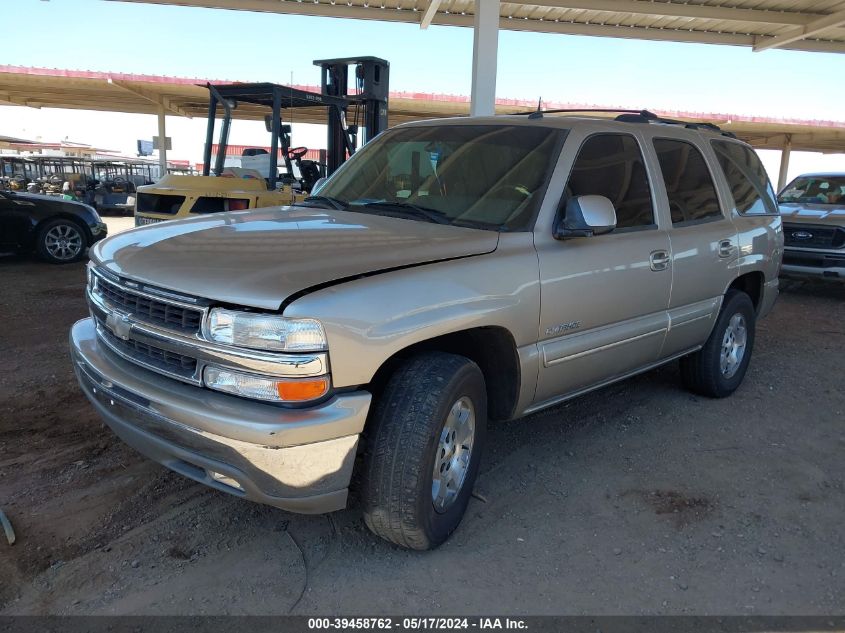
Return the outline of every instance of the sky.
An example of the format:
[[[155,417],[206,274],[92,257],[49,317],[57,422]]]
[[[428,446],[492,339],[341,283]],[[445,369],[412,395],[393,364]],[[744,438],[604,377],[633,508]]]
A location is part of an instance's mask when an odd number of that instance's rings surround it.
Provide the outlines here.
[[[318,84],[320,76],[313,59],[365,55],[383,57],[391,63],[390,90],[460,94],[470,94],[472,29],[434,26],[422,31],[417,25],[93,0],[15,0],[15,29],[4,29],[0,64],[194,77],[206,79]],[[676,110],[807,119],[844,120],[845,82],[841,81],[844,57],[838,54],[772,50],[759,53],[736,47],[500,31],[496,97],[595,104],[600,106]],[[137,139],[148,139],[158,133],[154,116],[47,109],[0,107],[0,134],[53,141],[65,138],[131,154]],[[200,161],[205,134],[204,120],[173,117],[166,119],[173,146],[169,158]],[[825,155],[793,152],[789,177],[809,170],[845,170],[845,155]],[[230,139],[234,144],[269,144],[262,123],[234,122]],[[324,148],[324,128],[295,125],[293,144]],[[760,152],[772,178],[776,181],[779,152]]]

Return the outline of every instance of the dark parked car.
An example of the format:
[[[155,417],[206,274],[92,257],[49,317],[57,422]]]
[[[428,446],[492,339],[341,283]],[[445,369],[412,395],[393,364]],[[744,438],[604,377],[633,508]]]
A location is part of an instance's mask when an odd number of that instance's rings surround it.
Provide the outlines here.
[[[0,251],[34,251],[43,259],[52,263],[67,263],[79,260],[85,253],[88,247],[106,236],[107,228],[94,208],[85,204],[57,197],[6,191],[0,191]]]

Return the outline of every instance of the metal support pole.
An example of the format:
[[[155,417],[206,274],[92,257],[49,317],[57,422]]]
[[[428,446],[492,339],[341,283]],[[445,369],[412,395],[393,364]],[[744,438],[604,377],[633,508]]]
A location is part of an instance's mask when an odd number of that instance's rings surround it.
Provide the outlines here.
[[[475,116],[486,116],[495,114],[495,100],[497,65],[497,56],[500,4],[500,0],[475,0],[475,8],[473,42],[472,77],[471,96],[471,106],[470,115]]]
[[[206,140],[203,157],[203,165],[202,176],[209,176],[211,168],[211,156],[216,115],[217,103],[215,95],[211,92],[210,97],[207,122],[207,131]]]
[[[164,177],[167,173],[166,133],[166,124],[165,109],[162,105],[158,111],[158,126],[159,148],[159,164],[161,177]]]
[[[777,189],[778,193],[784,188],[787,182],[787,178],[791,149],[791,135],[786,135],[784,145],[782,150]]]
[[[281,94],[279,89],[274,89],[273,94],[273,110],[272,114],[273,118],[271,125],[271,143],[270,168],[268,176],[268,183],[270,190],[275,190],[278,176],[278,165],[279,139],[281,132]]]

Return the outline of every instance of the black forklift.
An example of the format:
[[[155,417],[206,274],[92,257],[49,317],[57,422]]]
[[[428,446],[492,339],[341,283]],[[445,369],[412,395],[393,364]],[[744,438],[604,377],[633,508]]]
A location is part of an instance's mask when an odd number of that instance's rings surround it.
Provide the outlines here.
[[[278,183],[297,188],[308,194],[320,178],[329,176],[355,152],[360,137],[364,144],[388,127],[389,62],[375,57],[357,57],[313,61],[321,70],[321,93],[310,92],[287,86],[268,83],[224,85],[207,84],[210,94],[207,134],[204,157],[203,176],[221,176],[225,169],[230,128],[234,110],[247,104],[272,110],[265,117],[265,126],[270,135],[270,150],[248,148],[244,150],[246,156],[260,156],[267,154],[268,161],[267,185],[273,191]],[[325,162],[304,159],[308,148],[291,146],[291,124],[284,121],[283,112],[316,107],[325,107],[328,131]],[[218,107],[223,111],[216,156],[211,157]],[[280,175],[278,162],[280,149],[285,171]],[[355,83],[350,91],[350,69]],[[294,164],[297,168],[298,176],[294,172]]]
[[[137,225],[199,214],[293,204],[307,197],[321,178],[328,177],[354,153],[360,142],[364,144],[388,127],[389,62],[373,57],[356,57],[313,61],[321,70],[321,93],[271,83],[207,84],[209,99],[206,137],[202,174],[198,176],[169,174],[153,185],[139,187],[135,211]],[[327,147],[324,161],[308,160],[306,147],[293,146],[291,141],[292,121],[315,108],[323,108],[326,116],[318,118],[327,124]],[[228,151],[231,122],[238,118],[263,120],[270,137],[269,148],[245,147],[237,158]],[[216,130],[218,134],[216,153],[213,148]],[[217,131],[218,112],[222,114]]]

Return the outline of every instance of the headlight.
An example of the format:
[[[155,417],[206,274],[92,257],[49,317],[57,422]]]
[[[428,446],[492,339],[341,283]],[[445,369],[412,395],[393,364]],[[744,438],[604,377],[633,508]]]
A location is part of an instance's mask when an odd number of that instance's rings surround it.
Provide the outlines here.
[[[242,312],[218,308],[211,310],[206,326],[206,336],[211,340],[221,343],[248,348],[293,352],[307,352],[322,351],[327,348],[325,333],[320,322],[313,319],[294,319],[268,314]]]
[[[208,388],[248,398],[276,402],[285,402],[292,403],[309,401],[319,398],[327,393],[329,388],[329,378],[325,376],[303,379],[286,379],[255,375],[212,366],[207,366],[204,371],[204,383]]]

